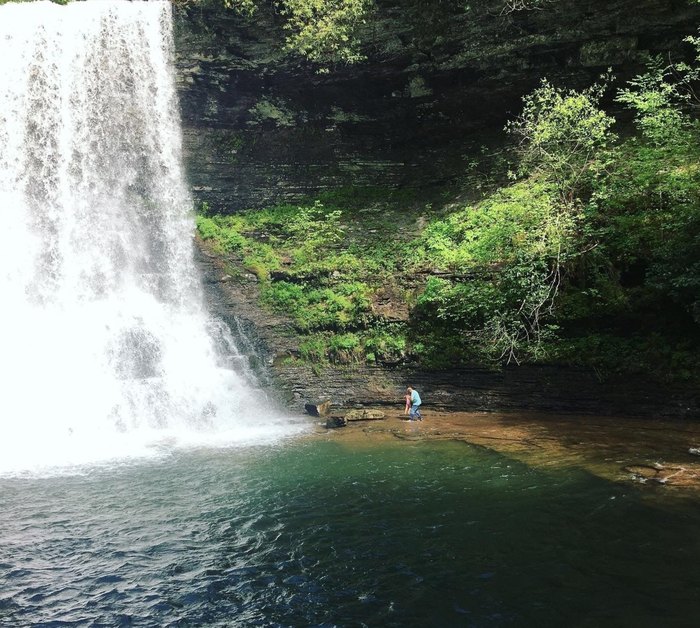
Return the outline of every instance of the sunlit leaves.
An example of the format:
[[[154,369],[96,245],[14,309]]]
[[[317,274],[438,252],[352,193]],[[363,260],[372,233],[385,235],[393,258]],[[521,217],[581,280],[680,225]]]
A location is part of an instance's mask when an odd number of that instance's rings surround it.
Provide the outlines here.
[[[295,52],[325,67],[329,64],[342,63],[354,63],[364,58],[360,50],[360,43],[356,35],[357,28],[364,23],[367,16],[374,6],[373,0],[280,0],[279,4],[281,12],[286,18],[285,29],[287,33],[286,45],[288,50]]]
[[[685,131],[690,121],[683,111],[683,107],[696,97],[692,85],[698,78],[698,70],[685,64],[668,65],[660,57],[649,61],[647,72],[630,81],[626,87],[618,92],[617,100],[627,106],[635,112],[635,120],[643,134],[650,141],[658,145],[666,143],[683,141]]]
[[[507,130],[518,139],[520,158],[518,173],[523,176],[538,172],[554,181],[563,197],[570,199],[574,196],[581,181],[587,174],[602,166],[601,159],[603,152],[616,140],[611,128],[615,120],[598,106],[606,85],[595,85],[583,91],[570,90],[556,87],[544,79],[538,89],[523,98],[524,107],[521,115],[507,125]]]

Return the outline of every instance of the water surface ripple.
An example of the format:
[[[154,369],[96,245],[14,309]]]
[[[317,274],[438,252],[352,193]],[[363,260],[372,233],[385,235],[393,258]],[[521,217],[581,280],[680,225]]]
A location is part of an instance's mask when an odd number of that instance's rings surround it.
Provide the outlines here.
[[[180,452],[168,459],[56,477],[0,479],[0,622],[1,626],[620,626],[694,626],[700,580],[698,573],[700,512],[692,503],[648,503],[633,487],[611,484],[576,470],[544,472],[481,449],[459,443],[384,444],[352,450],[327,442],[301,442],[284,446]]]

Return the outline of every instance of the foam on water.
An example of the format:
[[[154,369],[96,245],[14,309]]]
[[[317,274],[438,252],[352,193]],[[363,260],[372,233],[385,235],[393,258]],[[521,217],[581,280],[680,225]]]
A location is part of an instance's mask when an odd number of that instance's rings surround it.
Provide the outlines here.
[[[0,327],[0,472],[154,454],[149,444],[167,438],[170,443],[234,442],[273,438],[289,432],[286,422],[277,419],[243,373],[235,373],[215,337],[221,333],[205,311],[192,253],[194,224],[182,167],[181,134],[172,63],[171,7],[169,3],[97,0],[60,6],[45,1],[0,6],[0,280],[3,318]]]

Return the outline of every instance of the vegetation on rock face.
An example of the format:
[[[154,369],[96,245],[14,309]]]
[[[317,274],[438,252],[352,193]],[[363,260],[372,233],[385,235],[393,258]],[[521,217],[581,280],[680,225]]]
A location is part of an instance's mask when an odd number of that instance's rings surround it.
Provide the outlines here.
[[[252,16],[261,8],[271,11],[281,21],[284,34],[284,50],[297,54],[318,65],[320,71],[327,72],[329,65],[341,63],[352,64],[365,58],[360,52],[361,40],[358,36],[358,31],[370,16],[375,7],[374,0],[176,0],[178,5],[192,6],[203,5],[222,6],[247,16]]]
[[[174,0],[179,5],[199,6],[203,5],[222,6],[247,16],[252,16],[260,9],[271,11],[281,22],[284,33],[283,47],[286,51],[300,56],[314,63],[321,72],[328,72],[329,66],[356,63],[365,59],[363,49],[372,40],[372,29],[369,25],[378,6],[377,0]],[[431,32],[431,39],[441,30],[438,25],[456,14],[467,14],[478,5],[494,17],[508,16],[514,13],[547,9],[559,0],[482,0],[472,3],[461,0],[434,0],[430,2],[412,1],[401,7],[402,11],[415,17],[415,31],[412,36],[420,47],[424,29]]]
[[[286,46],[289,50],[297,52],[314,62],[323,63],[329,60],[353,63],[364,58],[359,49],[359,42],[354,35],[358,27],[362,24],[373,7],[373,0],[286,0],[282,6],[282,13],[286,19],[285,27],[287,34]]]
[[[391,282],[402,255],[398,254],[401,244],[386,238],[391,226],[403,216],[399,209],[387,214],[379,204],[358,230],[353,216],[345,214],[334,206],[349,198],[341,194],[334,199],[330,196],[305,207],[283,206],[231,216],[207,216],[205,212],[197,217],[199,235],[220,253],[229,256],[260,282],[262,304],[273,311],[289,315],[301,337],[300,355],[312,361],[330,360],[342,363],[357,361],[401,361],[405,354],[405,325],[396,321],[390,312],[378,313],[373,298]],[[365,199],[379,199],[379,191],[367,191]]]
[[[600,107],[611,77],[586,90],[561,89],[546,81],[525,99],[522,114],[507,126],[513,141],[502,174],[487,173],[479,184],[470,176],[470,192],[482,195],[473,203],[432,204],[397,192],[359,189],[327,193],[301,207],[285,206],[227,216],[198,216],[199,235],[257,276],[263,306],[290,315],[300,337],[299,358],[311,361],[396,363],[417,360],[427,366],[543,360],[592,365],[604,372],[617,369],[684,378],[699,377],[695,357],[700,346],[700,127],[693,114],[695,66],[666,67],[654,60],[646,72],[618,91],[617,100],[633,111],[638,132],[617,137],[613,118]]]

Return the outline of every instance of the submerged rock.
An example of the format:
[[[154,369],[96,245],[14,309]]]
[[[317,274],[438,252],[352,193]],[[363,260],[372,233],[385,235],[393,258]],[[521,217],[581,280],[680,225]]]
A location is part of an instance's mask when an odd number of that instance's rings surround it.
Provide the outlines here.
[[[661,469],[650,465],[631,465],[624,467],[624,471],[631,474],[633,478],[639,481],[656,480],[658,481]]]
[[[697,486],[700,478],[697,467],[691,465],[665,464],[654,463],[653,465],[631,465],[624,468],[625,471],[632,474],[634,480],[642,483],[651,482],[664,485],[683,486]]]
[[[333,416],[326,419],[325,427],[329,429],[339,428],[347,426],[347,418],[340,416]]]

